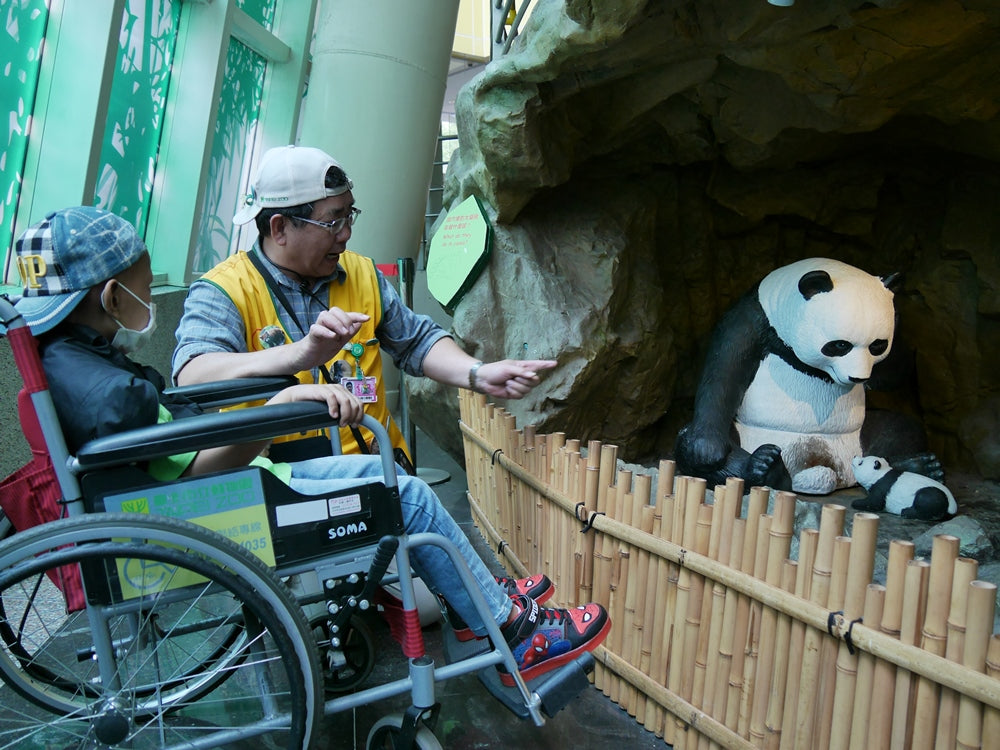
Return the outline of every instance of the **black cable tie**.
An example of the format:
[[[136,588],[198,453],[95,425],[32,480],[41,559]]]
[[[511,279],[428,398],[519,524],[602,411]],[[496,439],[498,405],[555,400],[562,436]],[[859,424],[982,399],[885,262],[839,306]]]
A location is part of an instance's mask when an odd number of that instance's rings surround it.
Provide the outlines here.
[[[594,520],[596,516],[601,515],[605,515],[605,512],[599,512],[593,511],[590,515],[587,522],[584,526],[580,533],[586,533],[592,529]]]
[[[843,611],[837,611],[835,612],[830,612],[828,616],[828,633],[833,637],[837,637],[833,629],[835,625],[837,615],[843,615]]]
[[[856,623],[863,623],[863,618],[858,618],[850,622],[848,629],[844,637],[844,639],[848,647],[850,655],[854,655],[856,649],[853,643],[852,634],[853,628]]]
[[[504,547],[509,546],[505,540],[499,540],[497,546],[497,554],[502,555]]]
[[[580,521],[584,520],[580,517],[580,511],[581,507],[585,507],[585,502],[578,502],[575,507],[574,512],[575,517]]]
[[[495,465],[497,460],[498,455],[503,453],[502,449],[497,449],[492,453],[491,465]]]

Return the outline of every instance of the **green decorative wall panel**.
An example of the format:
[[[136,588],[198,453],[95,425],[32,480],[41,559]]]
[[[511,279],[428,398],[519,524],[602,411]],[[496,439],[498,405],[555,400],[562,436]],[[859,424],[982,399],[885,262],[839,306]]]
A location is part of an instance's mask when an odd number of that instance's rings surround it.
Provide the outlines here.
[[[235,39],[230,42],[214,135],[197,245],[191,271],[196,274],[204,273],[236,249],[232,247],[234,228],[231,219],[241,198],[246,191],[249,177],[246,173],[253,147],[261,101],[266,60]]]
[[[123,15],[116,68],[112,84],[95,205],[113,211],[134,224],[142,234],[148,215],[148,207],[156,163],[165,102],[170,79],[170,68],[176,42],[181,3],[177,0],[128,0]]]
[[[11,246],[15,214],[23,175],[23,170],[40,64],[42,42],[48,19],[47,3],[42,0],[0,0],[0,20],[4,24],[0,36],[0,111],[5,112],[2,149],[0,148],[0,217],[0,246],[5,250]],[[8,278],[8,268],[4,268],[3,279]]]

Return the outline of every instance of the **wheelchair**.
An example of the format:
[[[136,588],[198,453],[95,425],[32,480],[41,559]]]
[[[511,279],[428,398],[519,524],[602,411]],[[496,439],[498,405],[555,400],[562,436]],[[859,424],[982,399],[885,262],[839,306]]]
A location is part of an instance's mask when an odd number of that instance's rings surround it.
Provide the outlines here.
[[[219,411],[93,440],[69,456],[29,329],[8,300],[0,296],[0,317],[25,386],[19,398],[23,429],[37,456],[46,452],[57,480],[59,518],[13,533],[0,546],[0,748],[241,748],[256,745],[290,750],[315,747],[324,717],[390,697],[409,694],[410,708],[377,721],[367,738],[367,748],[440,748],[432,729],[439,710],[434,683],[471,672],[518,717],[542,724],[587,685],[594,658],[588,654],[526,684],[462,557],[448,540],[433,534],[407,534],[403,527],[396,470],[388,436],[378,422],[366,416],[363,423],[379,440],[382,478],[321,497],[298,494],[255,465],[159,484],[141,468],[156,457],[334,426],[323,403],[291,403]],[[447,655],[447,664],[437,665],[425,652],[408,552],[429,543],[447,552],[487,627],[489,637]],[[381,602],[408,663],[406,674],[382,685],[366,685],[376,656],[373,638],[363,616]],[[287,385],[287,379],[253,378],[178,389],[210,408],[265,397]],[[396,583],[402,605],[394,609],[381,592],[383,583]],[[514,688],[499,685],[498,665],[514,675]]]

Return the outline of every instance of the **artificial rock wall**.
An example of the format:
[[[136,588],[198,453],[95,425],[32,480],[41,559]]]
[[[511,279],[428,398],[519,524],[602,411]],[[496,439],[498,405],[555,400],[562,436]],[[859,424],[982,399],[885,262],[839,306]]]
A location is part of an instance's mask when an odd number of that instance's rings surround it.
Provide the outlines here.
[[[491,262],[456,309],[453,330],[460,343],[480,358],[553,357],[560,365],[528,399],[504,404],[523,424],[620,445],[622,457],[637,461],[669,456],[679,427],[688,419],[707,339],[721,314],[740,294],[773,268],[803,257],[831,256],[880,275],[903,271],[905,288],[898,296],[900,366],[870,401],[920,415],[944,466],[1000,479],[1000,4],[996,0],[800,1],[786,9],[759,0],[620,0],[538,0],[529,23],[509,54],[493,62],[462,90],[456,105],[461,145],[446,177],[446,207],[476,193],[493,215],[495,234]],[[460,454],[455,394],[425,380],[411,387],[412,414],[424,430]]]

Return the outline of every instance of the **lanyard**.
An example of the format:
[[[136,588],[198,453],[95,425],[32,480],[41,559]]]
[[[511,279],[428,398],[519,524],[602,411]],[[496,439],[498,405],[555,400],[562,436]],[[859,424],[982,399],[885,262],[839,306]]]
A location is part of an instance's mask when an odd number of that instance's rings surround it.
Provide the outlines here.
[[[251,262],[263,279],[268,287],[281,304],[303,336],[307,335],[307,331],[297,317],[282,288],[257,256],[252,250],[248,255]],[[367,454],[370,450],[360,431],[357,427],[350,427],[351,431],[355,438],[361,452]],[[333,378],[325,364],[320,364],[318,367],[326,383],[339,383],[340,378]],[[306,294],[306,289],[302,285],[301,291]],[[315,297],[310,292],[310,296]]]

